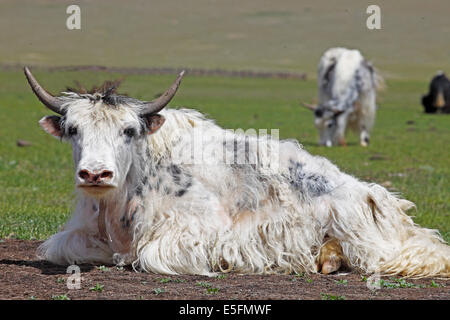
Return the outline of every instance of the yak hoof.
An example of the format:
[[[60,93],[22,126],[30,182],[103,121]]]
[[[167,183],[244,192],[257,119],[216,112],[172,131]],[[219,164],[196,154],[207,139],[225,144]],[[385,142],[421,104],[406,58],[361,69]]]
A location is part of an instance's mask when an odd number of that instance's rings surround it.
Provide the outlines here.
[[[369,139],[370,138],[366,137],[360,141],[360,145],[363,147],[367,147],[369,144]]]
[[[343,256],[342,249],[337,239],[330,239],[322,246],[317,263],[317,270],[324,274],[330,274],[339,270],[342,264],[343,260]]]
[[[133,260],[130,254],[113,253],[113,264],[117,266],[118,267],[122,267],[131,264]]]
[[[336,256],[331,256],[330,259],[324,262],[321,268],[321,273],[324,274],[329,274],[338,271],[341,266],[342,262],[340,258]]]

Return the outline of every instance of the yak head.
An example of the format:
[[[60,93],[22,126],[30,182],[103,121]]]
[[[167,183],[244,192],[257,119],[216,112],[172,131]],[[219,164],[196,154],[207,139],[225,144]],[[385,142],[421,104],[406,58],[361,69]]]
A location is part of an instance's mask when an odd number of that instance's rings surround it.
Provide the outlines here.
[[[337,140],[337,133],[339,125],[339,117],[345,111],[338,109],[336,109],[329,105],[315,105],[304,103],[302,105],[308,109],[314,112],[314,123],[319,132],[319,145],[330,147],[339,143]]]
[[[75,168],[75,185],[87,195],[97,198],[101,198],[112,190],[120,188],[124,185],[134,165],[133,158],[142,156],[147,135],[155,133],[163,124],[165,120],[159,112],[166,106],[176,93],[184,73],[180,74],[168,90],[158,98],[150,102],[141,101],[128,97],[114,94],[114,86],[92,94],[70,93],[57,97],[51,95],[40,86],[28,68],[25,68],[25,74],[34,93],[44,105],[57,114],[43,117],[39,122],[42,128],[51,135],[71,143]]]

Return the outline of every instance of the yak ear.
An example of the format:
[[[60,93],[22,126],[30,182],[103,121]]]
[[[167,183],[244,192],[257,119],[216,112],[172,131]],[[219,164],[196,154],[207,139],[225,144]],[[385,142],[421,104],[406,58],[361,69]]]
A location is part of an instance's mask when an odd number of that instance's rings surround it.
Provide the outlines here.
[[[52,135],[57,138],[61,138],[63,136],[63,132],[60,123],[61,117],[53,115],[51,116],[46,116],[42,118],[39,122],[39,123],[44,130],[48,133]]]
[[[147,128],[147,132],[148,134],[152,134],[156,132],[164,123],[165,122],[165,118],[161,115],[157,114],[147,114],[142,117],[144,118]]]

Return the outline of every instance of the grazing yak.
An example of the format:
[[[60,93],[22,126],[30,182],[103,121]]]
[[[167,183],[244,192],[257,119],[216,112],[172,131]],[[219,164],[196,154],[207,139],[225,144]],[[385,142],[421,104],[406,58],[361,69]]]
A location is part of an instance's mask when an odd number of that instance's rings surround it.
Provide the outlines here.
[[[55,97],[42,88],[27,67],[26,77],[34,93],[44,105],[58,114],[43,117],[39,123],[45,131],[58,138],[71,143],[75,168],[76,206],[72,216],[63,229],[44,242],[38,249],[38,257],[59,264],[92,263],[131,265],[136,269],[161,274],[184,274],[213,275],[218,272],[265,273],[321,272],[327,274],[343,268],[369,273],[398,274],[417,277],[450,275],[450,250],[437,231],[417,226],[405,212],[414,206],[412,202],[397,197],[379,185],[362,182],[340,170],[325,158],[310,155],[294,140],[278,140],[271,136],[247,135],[223,129],[194,110],[164,108],[176,93],[182,77],[182,72],[167,91],[150,103],[106,91],[90,94],[69,92]]]
[[[422,105],[423,103],[425,113],[450,113],[450,81],[442,71],[437,73],[437,74],[431,81],[428,94],[422,97]]]
[[[376,91],[383,85],[383,80],[375,71],[372,65],[366,61],[358,50],[351,50],[343,48],[333,48],[326,51],[320,61],[318,71],[318,105],[302,104],[314,112],[315,124],[320,136],[319,145],[324,145],[330,147],[334,145],[346,145],[345,138],[345,133],[348,127],[359,132],[361,146],[369,145],[370,136],[375,120],[376,108]]]

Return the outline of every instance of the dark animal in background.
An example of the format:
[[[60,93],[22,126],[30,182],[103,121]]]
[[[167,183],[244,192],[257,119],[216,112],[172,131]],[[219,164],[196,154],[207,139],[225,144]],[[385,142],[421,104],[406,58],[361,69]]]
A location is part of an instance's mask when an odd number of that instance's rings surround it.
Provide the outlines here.
[[[422,97],[422,105],[423,103],[425,113],[450,113],[450,81],[442,71],[436,74],[431,81],[428,94]]]

